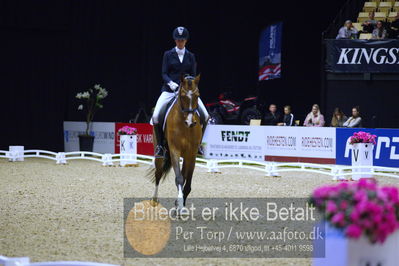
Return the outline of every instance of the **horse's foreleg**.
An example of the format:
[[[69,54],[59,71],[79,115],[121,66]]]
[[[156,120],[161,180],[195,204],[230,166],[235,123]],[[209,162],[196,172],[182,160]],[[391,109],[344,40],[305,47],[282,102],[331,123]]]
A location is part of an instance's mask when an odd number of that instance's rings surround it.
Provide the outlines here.
[[[184,207],[183,202],[183,191],[184,179],[182,174],[180,170],[180,164],[179,159],[180,161],[180,156],[174,154],[173,156],[171,153],[171,163],[175,173],[175,183],[177,188],[178,194],[176,203],[176,207],[179,209],[181,209]]]
[[[191,183],[195,165],[195,159],[191,160],[185,160],[183,164],[183,167],[182,172],[185,179],[185,182],[183,192],[183,202],[185,207],[186,205],[186,200],[191,190]]]

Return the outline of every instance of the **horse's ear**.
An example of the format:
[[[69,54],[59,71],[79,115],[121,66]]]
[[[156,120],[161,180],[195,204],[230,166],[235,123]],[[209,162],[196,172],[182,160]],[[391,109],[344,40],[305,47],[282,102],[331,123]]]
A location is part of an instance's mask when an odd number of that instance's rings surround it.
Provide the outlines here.
[[[185,79],[184,75],[182,74],[180,77],[180,82],[182,85]]]
[[[201,74],[198,74],[195,78],[195,84],[198,84],[199,83]]]

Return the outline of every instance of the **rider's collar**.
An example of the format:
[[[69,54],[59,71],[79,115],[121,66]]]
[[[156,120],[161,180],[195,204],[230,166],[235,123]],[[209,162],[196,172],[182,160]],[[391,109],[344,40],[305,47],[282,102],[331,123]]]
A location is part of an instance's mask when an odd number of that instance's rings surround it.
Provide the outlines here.
[[[186,49],[185,50],[185,46],[183,49],[179,49],[176,45],[175,49],[178,55],[179,54],[184,54]]]

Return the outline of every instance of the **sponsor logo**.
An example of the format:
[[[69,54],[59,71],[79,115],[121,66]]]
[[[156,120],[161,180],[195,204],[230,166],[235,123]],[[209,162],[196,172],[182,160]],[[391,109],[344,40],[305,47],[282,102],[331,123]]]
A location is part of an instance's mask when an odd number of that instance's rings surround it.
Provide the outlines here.
[[[153,143],[153,135],[151,134],[137,134],[137,143]]]
[[[377,143],[375,149],[374,148],[375,152],[374,158],[378,160],[379,159],[380,159],[383,152],[388,150],[389,154],[389,159],[392,160],[399,160],[399,150],[398,153],[396,148],[399,148],[399,145],[398,145],[394,143],[399,143],[399,137],[395,137],[379,136],[377,139]],[[346,143],[344,157],[348,158],[350,150],[352,150],[352,146],[350,143],[350,137],[348,137]]]
[[[249,137],[250,131],[223,131],[222,129],[221,133],[221,137],[222,141],[233,142],[247,142]]]
[[[281,147],[295,147],[296,145],[296,137],[292,136],[286,137],[288,136],[267,136],[267,144],[268,146]]]
[[[340,55],[337,64],[339,65],[344,64],[342,65],[369,64],[375,64],[379,65],[384,64],[399,64],[399,48],[341,48]]]
[[[326,138],[318,137],[302,137],[302,141],[301,143],[302,147],[307,148],[319,148],[332,149],[333,147],[334,139],[332,138],[324,137]]]

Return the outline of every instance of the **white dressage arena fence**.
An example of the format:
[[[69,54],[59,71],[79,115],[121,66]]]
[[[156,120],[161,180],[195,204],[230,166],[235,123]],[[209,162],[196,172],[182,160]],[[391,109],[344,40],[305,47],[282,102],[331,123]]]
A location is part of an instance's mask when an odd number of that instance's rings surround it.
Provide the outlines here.
[[[30,263],[30,259],[27,257],[9,257],[1,256],[0,254],[0,265],[9,266],[117,266],[112,264],[96,263],[92,262],[70,261],[64,261],[46,262]]]
[[[325,164],[304,163],[300,162],[283,163],[271,162],[267,161],[263,162],[247,160],[232,159],[222,160],[197,158],[196,163],[196,167],[204,168],[211,173],[220,173],[222,168],[238,168],[258,171],[262,172],[267,176],[277,176],[282,172],[307,172],[327,175],[332,177],[333,180],[341,180],[350,179],[354,174],[359,175],[374,175],[399,178],[399,168],[375,166],[349,166]],[[96,161],[100,163],[104,166],[111,166],[115,164],[120,164],[122,160],[132,160],[136,162],[153,166],[155,158],[152,156],[137,154],[123,154],[123,159],[120,154],[112,154],[108,153],[104,154],[84,151],[66,152],[54,152],[43,150],[27,150],[11,151],[0,150],[0,158],[8,159],[11,162],[21,161],[25,158],[41,158],[53,160],[58,164],[66,164],[68,161],[82,159]],[[365,172],[356,172],[360,169]]]

